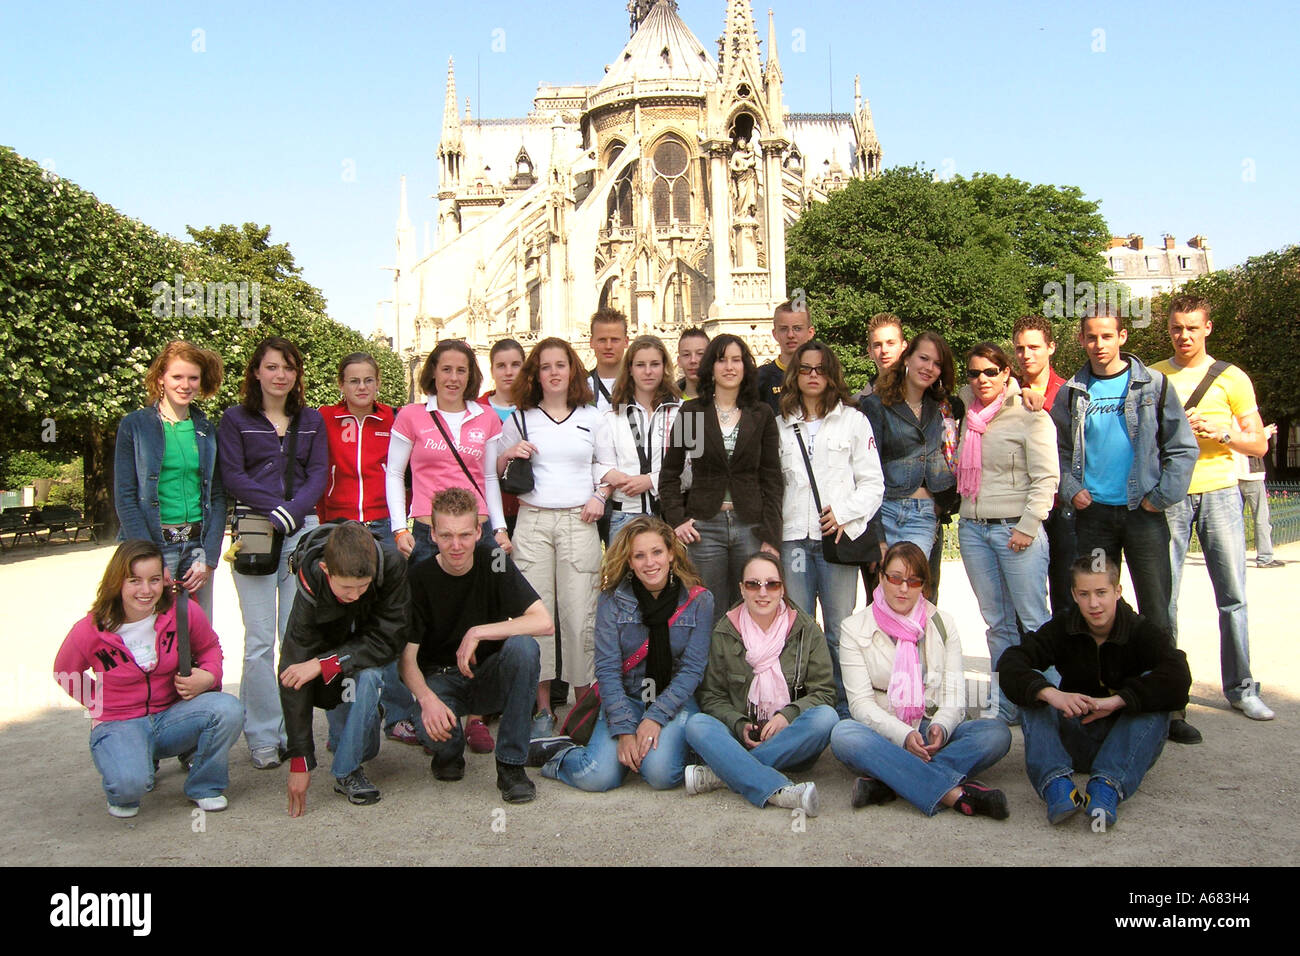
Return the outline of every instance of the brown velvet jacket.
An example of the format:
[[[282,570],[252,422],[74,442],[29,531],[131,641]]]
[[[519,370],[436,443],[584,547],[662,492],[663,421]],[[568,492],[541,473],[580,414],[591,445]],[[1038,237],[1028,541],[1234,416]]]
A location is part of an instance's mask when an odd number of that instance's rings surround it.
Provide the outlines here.
[[[661,469],[659,491],[665,520],[675,528],[687,519],[710,519],[719,513],[727,490],[740,520],[757,525],[759,540],[779,549],[782,541],[783,478],[781,469],[779,432],[774,415],[766,404],[742,407],[735,452],[728,458],[713,401],[696,400],[685,404],[676,418]],[[683,491],[681,478],[689,454],[692,478],[690,490]]]

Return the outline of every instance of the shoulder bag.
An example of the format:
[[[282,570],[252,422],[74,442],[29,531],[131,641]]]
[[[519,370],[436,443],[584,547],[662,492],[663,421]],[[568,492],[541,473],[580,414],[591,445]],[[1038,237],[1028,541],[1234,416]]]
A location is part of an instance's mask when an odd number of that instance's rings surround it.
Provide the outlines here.
[[[856,538],[840,537],[839,542],[835,540],[838,533],[825,535],[822,537],[823,555],[828,562],[836,564],[858,566],[878,563],[880,559],[880,549],[870,529],[864,531]],[[802,423],[795,422],[794,430],[808,475],[812,492],[819,516],[823,509],[818,488],[802,433]]]
[[[237,548],[233,561],[233,570],[237,573],[253,576],[263,576],[275,573],[279,565],[284,536],[272,523],[267,516],[256,513],[243,505],[236,505],[233,528]],[[299,414],[295,414],[288,431],[288,445],[282,484],[286,500],[292,500]]]
[[[517,496],[529,493],[534,489],[534,478],[531,458],[513,458],[508,461],[499,482],[502,491]],[[518,411],[511,413],[512,418],[518,415],[518,425],[523,441],[528,439],[524,414]]]

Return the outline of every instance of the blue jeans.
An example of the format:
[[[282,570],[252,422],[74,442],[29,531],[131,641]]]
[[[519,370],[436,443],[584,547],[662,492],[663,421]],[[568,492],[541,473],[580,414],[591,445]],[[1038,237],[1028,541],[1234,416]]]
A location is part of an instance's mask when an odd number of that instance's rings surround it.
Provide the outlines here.
[[[612,542],[622,527],[636,518],[643,517],[643,513],[632,511],[626,511],[614,510],[610,512],[609,539]],[[697,520],[697,527],[699,523]]]
[[[221,795],[229,785],[228,754],[241,729],[242,711],[237,697],[219,692],[207,692],[189,700],[181,700],[159,713],[126,720],[103,722],[92,729],[89,742],[92,758],[101,776],[108,802],[114,806],[135,807],[154,781],[154,761],[194,751],[192,763],[184,785],[184,793],[193,800]]]
[[[245,627],[243,671],[241,681],[241,698],[244,708],[244,733],[251,751],[274,747],[282,749],[286,743],[277,677],[276,654],[287,624],[297,590],[296,578],[288,570],[288,560],[302,535],[320,525],[313,513],[305,519],[303,527],[283,540],[279,566],[275,574],[259,575],[232,574]]]
[[[335,751],[330,772],[337,778],[343,778],[378,754],[381,742],[378,707],[382,687],[385,681],[382,668],[373,667],[364,669],[354,675],[354,692],[352,701],[344,700],[326,712],[331,748]]]
[[[979,719],[963,722],[955,729],[945,745],[928,763],[855,720],[841,721],[831,733],[831,751],[844,765],[856,773],[873,777],[881,781],[928,816],[932,816],[940,810],[943,796],[973,775],[996,764],[1010,750],[1011,734],[1006,724],[999,720]],[[931,721],[923,718],[918,731],[925,737]]]
[[[618,738],[611,734],[602,711],[587,746],[569,749],[552,758],[542,769],[542,775],[587,792],[605,792],[616,788],[622,784],[629,769],[618,761]],[[693,698],[689,698],[668,724],[662,727],[656,744],[641,762],[639,774],[654,790],[674,789],[683,782],[686,759],[686,723],[699,711]],[[639,724],[646,707],[640,700],[629,698]]]
[[[1076,556],[1091,555],[1098,547],[1104,551],[1109,561],[1119,564],[1122,556],[1127,561],[1139,612],[1159,628],[1170,629],[1170,598],[1173,588],[1169,557],[1171,524],[1167,523],[1165,513],[1149,512],[1140,507],[1130,511],[1126,505],[1108,505],[1095,502],[1075,512]]]
[[[1188,496],[1170,507],[1166,513],[1170,535],[1170,560],[1173,571],[1173,584],[1169,607],[1171,630],[1177,641],[1177,601],[1185,557],[1189,546],[1191,531],[1195,528],[1216,598],[1220,638],[1222,689],[1230,702],[1259,693],[1250,671],[1245,580],[1245,539],[1241,495],[1235,486]]]
[[[1008,546],[1015,523],[983,522],[974,519],[960,518],[958,529],[961,558],[987,627],[986,635],[990,659],[990,672],[996,689],[996,666],[1006,648],[1020,645],[1021,625],[1027,634],[1036,631],[1050,620],[1047,592],[1049,549],[1046,535],[1041,528],[1025,551],[1012,551]],[[1009,723],[1016,719],[1017,706],[998,693],[998,717]]]
[[[1252,512],[1255,531],[1256,559],[1260,564],[1266,564],[1272,561],[1274,557],[1271,535],[1271,520],[1266,486],[1263,480],[1243,480],[1238,482],[1244,503],[1249,505]]]
[[[1079,718],[1067,718],[1051,705],[1042,704],[1022,709],[1022,730],[1024,737],[1027,775],[1041,798],[1051,780],[1081,771],[1102,778],[1115,787],[1122,800],[1136,792],[1144,776],[1162,752],[1168,729],[1169,715],[1167,711],[1133,714],[1122,711],[1084,725]]]
[[[774,793],[792,783],[779,769],[813,762],[827,747],[833,729],[839,722],[838,714],[829,706],[819,705],[805,711],[789,726],[752,749],[747,749],[723,723],[710,715],[699,713],[692,717],[686,726],[686,739],[703,760],[729,787],[756,807],[763,807]]]
[[[715,599],[713,620],[714,624],[740,600],[739,585],[745,562],[761,547],[756,525],[746,524],[734,511],[721,511],[712,518],[695,520],[694,526],[701,539],[688,545],[689,555],[704,584],[712,593]]]
[[[824,558],[822,539],[806,539],[782,542],[781,549],[789,599],[811,615],[815,613],[814,603],[819,599],[824,632],[831,655],[836,692],[836,710],[842,719],[849,716],[846,694],[843,686],[839,656],[839,635],[841,622],[853,613],[856,601],[858,569],[853,566],[830,563]]]
[[[530,636],[513,636],[504,641],[500,651],[470,666],[475,677],[467,678],[453,666],[423,674],[428,687],[459,718],[471,713],[501,713],[495,755],[498,763],[522,766],[526,763],[534,703],[536,699],[540,656],[537,641]],[[435,762],[444,766],[463,758],[466,743],[460,720],[455,721],[448,741],[434,741],[427,733],[418,707],[411,718],[422,744],[433,753]]]
[[[880,511],[886,541],[889,546],[905,540],[915,543],[926,556],[930,555],[937,533],[937,516],[933,501],[926,498],[910,498],[892,499],[886,498],[882,504]]]
[[[193,597],[211,624],[213,615],[213,590],[215,575],[220,555],[211,556],[205,555],[198,539],[184,542],[174,542],[163,544],[161,548],[164,563],[174,580],[180,580],[199,556],[203,557],[206,565],[212,572],[205,583]]]

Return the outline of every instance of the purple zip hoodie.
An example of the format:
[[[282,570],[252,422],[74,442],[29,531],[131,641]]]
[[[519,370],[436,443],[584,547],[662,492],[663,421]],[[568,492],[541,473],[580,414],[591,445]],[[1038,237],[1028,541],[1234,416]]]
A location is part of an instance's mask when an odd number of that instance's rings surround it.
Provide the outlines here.
[[[283,479],[289,438],[287,433],[282,441],[271,422],[262,414],[248,412],[241,404],[229,408],[223,413],[218,431],[219,453],[222,481],[230,499],[247,506],[256,513],[266,515],[274,526],[287,535],[299,530],[308,514],[312,514],[328,483],[329,469],[328,441],[321,413],[310,407],[300,409],[294,469],[293,499],[285,500]]]

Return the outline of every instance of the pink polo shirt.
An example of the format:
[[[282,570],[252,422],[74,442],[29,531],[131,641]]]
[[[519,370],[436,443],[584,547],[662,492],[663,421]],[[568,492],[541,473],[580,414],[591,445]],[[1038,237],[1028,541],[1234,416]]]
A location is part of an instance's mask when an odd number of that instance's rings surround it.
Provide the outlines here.
[[[466,414],[458,430],[443,417],[442,422],[474,479],[474,484],[469,483],[424,403],[404,406],[397,415],[392,430],[394,435],[407,439],[412,444],[410,462],[413,487],[412,515],[429,515],[433,495],[449,487],[470,487],[478,503],[479,513],[484,516],[490,513],[484,495],[486,488],[484,469],[494,470],[495,462],[485,464],[486,444],[502,432],[499,416],[474,401],[466,402]]]

